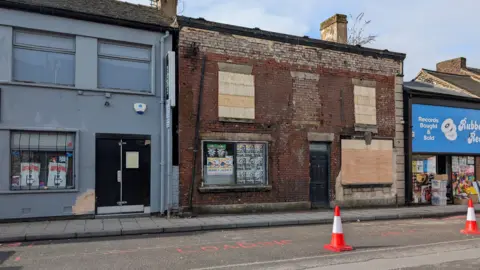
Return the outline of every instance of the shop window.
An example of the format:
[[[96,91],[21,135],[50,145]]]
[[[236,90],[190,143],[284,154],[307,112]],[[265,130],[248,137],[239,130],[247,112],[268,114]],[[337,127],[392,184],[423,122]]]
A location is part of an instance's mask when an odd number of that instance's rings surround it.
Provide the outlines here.
[[[15,131],[11,133],[11,190],[53,190],[72,189],[75,187],[74,178],[74,164],[75,136],[73,133],[55,132],[37,132]]]
[[[412,166],[413,198],[413,203],[430,203],[432,199],[431,184],[433,179],[445,178],[447,175],[441,175],[437,173],[438,169],[437,156],[431,155],[412,155]]]
[[[73,86],[75,75],[75,37],[43,33],[17,30],[14,34],[13,51],[13,79],[20,82],[37,83],[61,85]]]
[[[205,185],[263,185],[267,184],[266,160],[267,160],[267,143],[229,142],[204,142],[203,147],[203,177]]]
[[[116,44],[108,42],[99,42],[98,53],[98,80],[99,88],[128,90],[142,92],[151,92],[151,81],[152,76],[151,67],[151,56],[152,52],[151,47],[144,47],[121,44]]]
[[[466,203],[461,201],[472,197],[474,202],[478,202],[478,193],[476,184],[475,179],[475,157],[471,156],[452,156],[452,186],[454,199],[456,200],[455,204],[464,204]]]

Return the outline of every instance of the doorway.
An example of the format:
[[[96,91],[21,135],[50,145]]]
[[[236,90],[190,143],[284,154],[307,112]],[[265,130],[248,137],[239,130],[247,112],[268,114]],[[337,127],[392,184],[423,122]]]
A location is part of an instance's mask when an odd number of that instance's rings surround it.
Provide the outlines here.
[[[314,143],[310,145],[310,200],[313,208],[320,207],[329,207],[329,195],[330,165],[330,143]]]
[[[150,213],[150,177],[151,155],[151,145],[150,136],[97,134],[96,139],[96,202],[97,214],[143,213]]]

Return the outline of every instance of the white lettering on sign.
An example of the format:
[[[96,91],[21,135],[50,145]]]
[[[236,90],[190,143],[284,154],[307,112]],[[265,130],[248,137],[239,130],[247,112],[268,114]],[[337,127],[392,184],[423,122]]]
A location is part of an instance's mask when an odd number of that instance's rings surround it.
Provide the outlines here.
[[[420,122],[435,123],[437,123],[438,125],[439,121],[438,118],[424,118],[420,116],[418,118],[419,123]]]
[[[479,143],[480,143],[480,137],[475,132],[480,130],[480,125],[476,120],[472,120],[468,121],[468,120],[465,116],[465,118],[461,120],[459,125],[458,128],[459,131],[471,131],[467,140],[468,144]]]
[[[476,120],[470,120],[470,122],[467,121],[467,118],[465,118],[461,120],[459,125],[458,127],[459,131],[468,130],[480,130],[480,124],[478,124]]]

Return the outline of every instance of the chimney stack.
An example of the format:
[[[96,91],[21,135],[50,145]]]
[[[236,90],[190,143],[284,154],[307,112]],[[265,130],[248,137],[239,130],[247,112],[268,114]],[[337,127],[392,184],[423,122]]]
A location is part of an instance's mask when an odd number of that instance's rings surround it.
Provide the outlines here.
[[[163,12],[163,14],[169,18],[173,18],[177,16],[177,8],[178,0],[156,0],[157,2],[157,8]]]
[[[348,40],[347,31],[347,16],[342,14],[335,14],[335,15],[321,23],[320,27],[322,40],[340,43],[347,44]]]
[[[462,74],[461,70],[466,68],[466,58],[462,57],[452,59],[440,62],[436,64],[436,67],[437,71],[446,73],[461,74]]]

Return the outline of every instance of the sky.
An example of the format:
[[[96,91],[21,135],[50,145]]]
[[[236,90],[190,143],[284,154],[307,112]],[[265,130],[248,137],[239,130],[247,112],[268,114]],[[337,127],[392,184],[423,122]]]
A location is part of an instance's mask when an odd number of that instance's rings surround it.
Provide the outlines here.
[[[364,46],[379,49],[386,49],[407,54],[404,67],[405,81],[413,79],[422,68],[434,69],[437,62],[464,56],[467,60],[467,66],[480,68],[480,1],[476,0],[382,0],[232,0],[179,0],[178,13],[182,15],[196,18],[201,17],[207,20],[249,27],[258,27],[265,30],[302,36],[307,35],[312,38],[320,38],[319,24],[334,14],[338,13],[355,16],[361,13],[365,13],[364,19],[371,20],[364,33],[378,35],[376,41]],[[134,3],[149,5],[151,0],[123,0]]]

